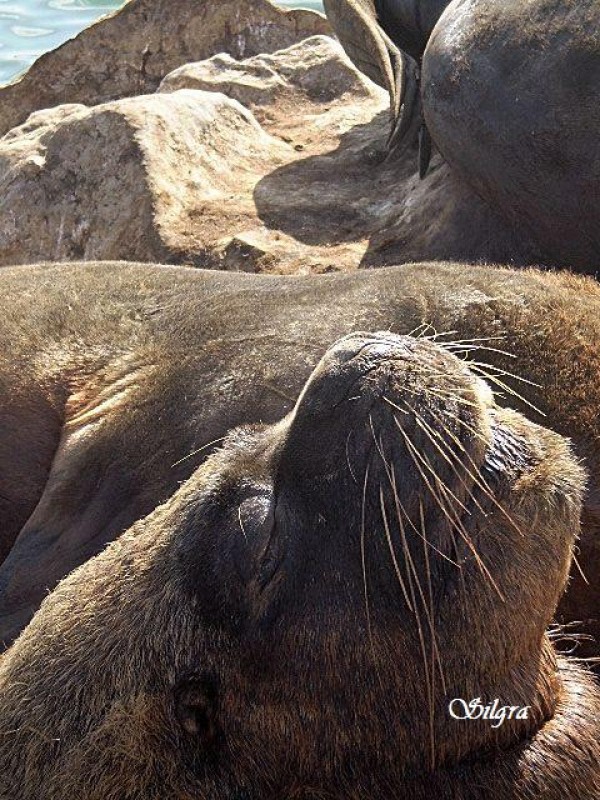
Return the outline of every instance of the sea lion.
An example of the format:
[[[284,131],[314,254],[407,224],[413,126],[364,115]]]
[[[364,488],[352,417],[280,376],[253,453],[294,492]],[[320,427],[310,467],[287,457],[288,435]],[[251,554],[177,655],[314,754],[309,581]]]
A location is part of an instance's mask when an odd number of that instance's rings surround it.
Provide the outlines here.
[[[456,175],[512,226],[520,240],[533,242],[556,265],[594,273],[599,269],[600,233],[600,143],[597,132],[600,127],[600,4],[595,0],[574,3],[567,0],[454,0],[450,3],[374,2],[370,0],[326,0],[327,14],[341,42],[358,67],[390,90],[394,132],[390,146],[411,144],[421,125],[420,175],[427,174],[432,142]],[[411,19],[418,8],[428,15],[422,37],[415,39]],[[421,59],[418,65],[402,50],[417,43]]]
[[[498,391],[498,398],[571,439],[591,474],[585,501],[580,567],[589,579],[587,584],[576,569],[565,602],[565,620],[588,621],[587,631],[600,635],[600,542],[599,537],[600,409],[600,288],[592,279],[464,265],[418,265],[349,274],[302,277],[257,276],[135,264],[90,263],[7,268],[0,272],[0,390],[0,528],[5,559],[0,566],[0,639],[9,644],[31,618],[44,596],[60,579],[173,494],[230,428],[249,422],[273,422],[290,410],[312,368],[333,340],[356,329],[388,329],[401,334],[430,327],[461,351]]]
[[[455,0],[442,15],[427,46],[423,60],[422,91],[424,117],[435,144],[452,168],[478,193],[535,242],[542,242],[557,263],[578,269],[597,270],[600,263],[600,142],[597,132],[600,127],[600,4],[595,0],[583,0],[573,3],[562,0],[503,0]]]
[[[597,800],[600,796],[600,691],[585,672],[556,655],[545,631],[567,578],[585,478],[565,439],[496,404],[489,387],[452,353],[427,339],[383,334],[351,334],[333,345],[312,373],[292,412],[277,424],[238,429],[169,501],[61,583],[0,663],[0,797],[15,800],[114,800],[310,798],[369,800],[400,797],[505,800]]]

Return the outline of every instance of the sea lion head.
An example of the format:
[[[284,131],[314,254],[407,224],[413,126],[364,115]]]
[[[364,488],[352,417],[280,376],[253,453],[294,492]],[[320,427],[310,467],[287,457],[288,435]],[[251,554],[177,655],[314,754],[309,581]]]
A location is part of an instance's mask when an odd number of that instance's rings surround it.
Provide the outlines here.
[[[491,391],[466,363],[431,339],[359,333],[344,337],[328,351],[308,381],[292,412],[276,425],[238,429],[170,500],[58,585],[0,664],[0,795],[14,798],[111,800],[301,798],[392,797],[441,766],[449,768],[492,748],[508,748],[526,739],[555,712],[555,658],[545,633],[566,580],[579,515],[583,476],[564,439],[495,404]],[[494,728],[485,719],[460,724],[447,713],[449,698],[499,698],[508,706],[530,707],[529,716]]]

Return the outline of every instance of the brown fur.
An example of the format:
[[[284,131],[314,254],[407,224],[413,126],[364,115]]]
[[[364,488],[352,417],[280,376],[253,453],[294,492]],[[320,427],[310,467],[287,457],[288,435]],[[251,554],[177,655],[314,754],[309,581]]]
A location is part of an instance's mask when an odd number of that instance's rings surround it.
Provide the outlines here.
[[[0,521],[4,551],[12,551],[0,568],[0,637],[8,642],[27,623],[49,587],[170,496],[211,451],[210,444],[236,425],[259,420],[270,422],[289,410],[311,368],[332,339],[357,328],[378,328],[407,333],[428,323],[449,339],[480,339],[470,357],[524,377],[540,387],[503,376],[499,378],[546,414],[542,417],[514,396],[499,389],[498,398],[572,439],[590,472],[579,561],[589,581],[585,583],[576,568],[565,604],[566,620],[591,620],[587,630],[598,634],[600,547],[596,533],[599,518],[600,428],[598,421],[600,356],[599,289],[595,282],[572,276],[453,265],[408,266],[352,275],[292,279],[223,274],[152,266],[92,264],[5,269],[0,275],[3,301],[0,322],[0,432],[0,496],[5,500]]]
[[[309,380],[293,411],[279,424],[237,430],[171,499],[60,584],[0,663],[0,798],[14,800],[164,800],[295,798],[486,798],[490,800],[597,800],[600,796],[600,692],[582,670],[556,655],[545,632],[567,577],[583,492],[583,473],[564,439],[495,404],[463,363],[433,342],[383,334],[348,336],[330,349]],[[488,722],[458,723],[447,715],[448,698],[478,696],[531,707],[530,718],[492,730]],[[438,502],[444,486],[468,510],[457,527],[442,511],[457,506]],[[426,480],[413,463],[412,446],[435,468]],[[178,705],[191,676],[196,717]],[[416,420],[429,421],[439,438],[428,438]],[[455,459],[438,458],[434,440]]]

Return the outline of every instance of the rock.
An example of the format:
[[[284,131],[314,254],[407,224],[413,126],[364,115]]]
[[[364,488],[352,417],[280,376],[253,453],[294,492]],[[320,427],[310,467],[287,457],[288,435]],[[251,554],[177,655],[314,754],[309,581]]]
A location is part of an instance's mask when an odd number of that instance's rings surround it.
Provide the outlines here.
[[[90,108],[80,105],[61,106],[32,115],[24,126],[12,130],[0,143],[0,264],[67,259],[125,259],[153,261],[204,263],[209,242],[222,238],[224,230],[246,227],[248,218],[253,218],[252,190],[258,179],[285,159],[289,146],[269,136],[243,106],[221,94],[185,90],[174,93],[125,99]]]
[[[0,135],[23,122],[34,111],[64,103],[100,104],[115,99],[153,92],[166,74],[185,63],[200,60],[222,52],[242,58],[283,48],[314,34],[331,32],[324,15],[304,10],[285,10],[266,0],[130,0],[123,9],[99,21],[57,49],[40,57],[25,75],[10,85],[0,88]]]
[[[186,64],[166,76],[159,87],[159,92],[168,92],[186,88],[220,91],[250,107],[272,104],[299,92],[307,99],[319,103],[329,103],[340,99],[348,93],[355,100],[371,100],[379,97],[371,81],[351,66],[340,48],[328,36],[316,36],[273,54],[263,54],[241,61],[235,59],[227,53],[218,54],[203,62]]]
[[[318,172],[310,169],[297,186],[267,184],[285,166],[301,165],[324,151],[336,152],[341,138],[354,128],[353,144],[343,151],[358,163],[373,144],[360,128],[378,115],[385,117],[386,95],[353,67],[338,44],[327,37],[315,37],[271,56],[262,55],[239,62],[220,56],[168,75],[158,94],[125,99],[92,107],[74,104],[37,112],[0,140],[0,265],[44,260],[105,258],[185,263],[217,268],[289,272],[323,271],[357,266],[366,246],[362,232],[356,241],[320,242],[318,214],[322,211],[327,232],[340,218],[339,198],[322,185]],[[260,115],[262,128],[248,108],[219,92],[225,88]],[[202,86],[212,92],[186,88],[170,91],[175,86]],[[314,227],[298,234],[295,225]],[[217,65],[227,64],[223,78]],[[350,174],[345,194],[352,193]],[[264,84],[256,77],[265,74]],[[249,86],[247,76],[256,78]]]

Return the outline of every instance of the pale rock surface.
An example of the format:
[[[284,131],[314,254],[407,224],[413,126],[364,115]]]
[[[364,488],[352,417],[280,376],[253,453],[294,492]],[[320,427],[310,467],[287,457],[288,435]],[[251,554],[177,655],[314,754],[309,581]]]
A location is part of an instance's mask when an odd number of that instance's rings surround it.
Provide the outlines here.
[[[207,241],[221,238],[223,229],[244,227],[253,215],[252,188],[263,173],[284,162],[288,146],[267,134],[243,106],[221,94],[185,90],[174,93],[125,99],[90,108],[73,104],[33,114],[25,125],[13,130],[0,142],[0,263],[4,265],[44,260],[97,259],[126,259],[150,261],[202,260]],[[247,201],[241,199],[245,189]]]
[[[326,37],[316,37],[270,57],[264,55],[241,62],[228,59],[241,75],[256,73],[256,64],[269,64],[269,81],[278,84],[277,97],[263,108],[263,127],[246,106],[254,106],[241,85],[233,94],[247,105],[221,94],[225,81],[190,81],[189,85],[212,90],[182,88],[174,91],[168,78],[161,92],[93,106],[70,104],[36,112],[0,140],[0,265],[49,259],[127,259],[184,263],[233,269],[274,269],[286,271],[332,268],[357,263],[364,246],[343,243],[340,263],[336,249],[324,257],[313,243],[261,220],[257,206],[266,204],[265,213],[291,213],[298,223],[305,204],[313,201],[283,187],[283,197],[268,191],[262,201],[255,196],[262,181],[284,167],[305,159],[305,152],[335,149],[341,135],[385,108],[385,95],[354,68],[337,43]],[[320,195],[318,175],[310,177],[308,190]],[[214,72],[214,59],[207,63],[208,72]]]
[[[224,51],[239,59],[283,48],[314,34],[329,33],[330,28],[325,16],[313,11],[282,9],[269,0],[130,0],[122,9],[100,20],[60,47],[40,57],[20,79],[0,89],[0,135],[23,122],[34,111],[66,103],[100,104],[115,99],[153,92],[166,74],[182,64],[207,58]]]

